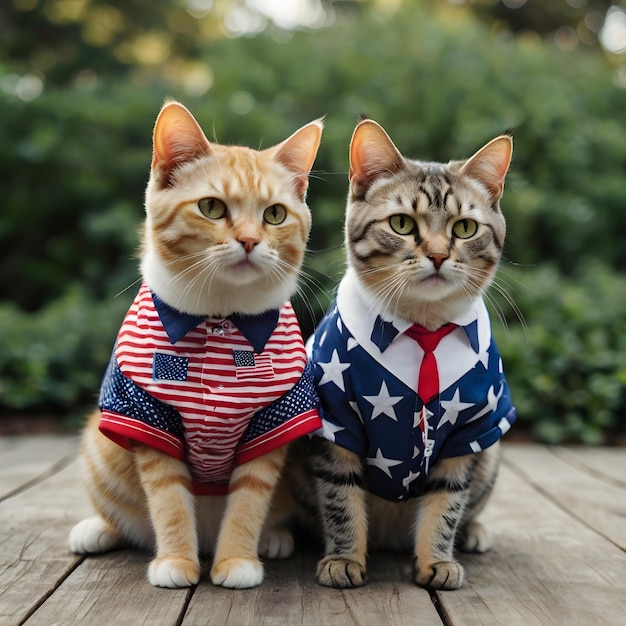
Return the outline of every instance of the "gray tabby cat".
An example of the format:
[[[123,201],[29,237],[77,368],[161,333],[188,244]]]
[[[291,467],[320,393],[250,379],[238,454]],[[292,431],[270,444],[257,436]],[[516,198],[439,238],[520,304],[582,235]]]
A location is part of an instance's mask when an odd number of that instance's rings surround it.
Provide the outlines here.
[[[475,519],[486,503],[496,478],[500,455],[499,440],[516,419],[482,295],[494,277],[505,239],[505,222],[499,203],[512,152],[512,137],[500,135],[464,162],[428,163],[405,159],[381,126],[371,120],[361,120],[354,132],[350,149],[350,181],[345,230],[348,267],[334,302],[308,345],[320,397],[323,428],[308,443],[308,470],[314,477],[325,543],[325,555],[318,564],[317,575],[320,584],[342,588],[365,585],[367,547],[412,550],[415,561],[415,583],[435,589],[457,589],[463,584],[463,568],[454,558],[455,544],[464,551],[482,552],[489,548],[489,532]]]

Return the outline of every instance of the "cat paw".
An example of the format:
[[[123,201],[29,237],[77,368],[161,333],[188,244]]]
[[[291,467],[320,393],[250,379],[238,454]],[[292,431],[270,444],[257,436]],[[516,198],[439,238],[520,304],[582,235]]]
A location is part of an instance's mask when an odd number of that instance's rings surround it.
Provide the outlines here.
[[[491,547],[492,539],[490,531],[484,525],[479,522],[469,522],[464,529],[459,546],[459,549],[465,552],[476,553],[484,553]]]
[[[234,558],[224,560],[214,565],[211,571],[211,580],[213,584],[228,588],[239,589],[251,588],[260,585],[263,579],[264,572],[262,563],[257,559],[245,559]]]
[[[259,555],[265,558],[274,560],[290,558],[294,552],[294,539],[292,534],[288,529],[281,527],[277,527],[266,530],[263,534],[259,543]]]
[[[75,525],[70,532],[69,539],[69,546],[71,551],[78,554],[101,553],[115,548],[121,545],[122,541],[121,537],[100,517],[94,516],[83,520]]]
[[[319,584],[337,588],[353,588],[362,586],[366,584],[367,580],[366,570],[365,566],[355,560],[333,556],[326,556],[318,563],[317,572],[317,579]]]
[[[415,576],[415,581],[418,585],[432,589],[445,590],[455,590],[462,586],[464,578],[464,571],[462,566],[455,561],[444,561],[434,563],[429,567],[419,568]]]
[[[178,557],[156,557],[150,564],[148,570],[148,579],[151,584],[156,587],[177,588],[189,587],[198,583],[200,576],[200,567],[198,561],[190,559]]]

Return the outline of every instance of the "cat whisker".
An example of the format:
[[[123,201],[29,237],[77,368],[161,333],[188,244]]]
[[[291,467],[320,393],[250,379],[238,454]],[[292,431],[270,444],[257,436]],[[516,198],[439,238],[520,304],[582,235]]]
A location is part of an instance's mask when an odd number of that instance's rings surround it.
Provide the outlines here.
[[[136,285],[142,282],[143,278],[141,276],[127,286],[116,294],[115,294],[114,298],[117,298]]]
[[[303,265],[300,271],[301,277],[309,283],[316,287],[318,291],[328,294],[328,289],[326,285],[320,280],[314,276],[311,272],[314,272],[326,278],[327,276],[318,271],[314,268],[307,265]]]
[[[311,321],[312,325],[315,325],[317,318],[314,307],[311,302],[304,289],[305,286],[317,302],[319,312],[324,311],[329,302],[323,305],[318,296],[320,292],[327,294],[326,290],[323,284],[307,272],[301,268],[298,277],[299,281],[296,287],[296,291],[295,295],[303,302]],[[290,273],[297,272],[297,268],[283,259],[277,258],[276,265],[272,267],[271,278],[278,280],[282,279],[283,272]]]
[[[407,284],[403,276],[396,273],[390,280],[388,276],[385,277],[376,283],[374,283],[374,286],[382,285],[381,289],[377,290],[377,294],[386,310],[390,310],[392,304],[395,303],[393,314],[396,315],[398,303],[401,299],[407,287]],[[368,313],[371,313],[372,309],[371,307]]]
[[[479,268],[472,268],[460,265],[457,269],[463,272],[470,283],[475,287],[480,290],[491,305],[503,327],[508,337],[509,334],[508,321],[500,303],[489,293],[489,289],[492,289],[500,295],[512,309],[519,321],[528,342],[529,338],[528,327],[522,312],[512,296],[507,289],[512,289],[512,285],[500,276],[500,272],[505,273],[500,270],[495,276],[492,271]],[[489,281],[489,286],[484,290],[478,280],[482,280],[483,283]]]

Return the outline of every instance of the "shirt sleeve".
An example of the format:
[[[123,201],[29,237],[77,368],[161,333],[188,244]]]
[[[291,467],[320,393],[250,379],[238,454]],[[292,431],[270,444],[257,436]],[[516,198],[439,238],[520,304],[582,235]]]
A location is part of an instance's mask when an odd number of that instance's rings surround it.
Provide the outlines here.
[[[344,368],[343,365],[350,364],[351,360],[348,354],[348,341],[354,341],[349,331],[341,321],[336,306],[319,326],[315,334],[315,338],[311,346],[311,362],[313,366],[315,382],[320,400],[320,415],[322,419],[322,427],[313,434],[325,438],[361,456],[366,456],[368,444],[354,389],[350,371],[351,367]],[[341,370],[329,377],[325,375],[324,366],[330,365],[335,358],[339,360]]]
[[[157,449],[181,460],[185,458],[184,441],[184,430],[181,417],[175,409],[152,396],[123,374],[116,360],[114,350],[103,380],[100,393],[99,406],[102,412],[99,428],[102,433],[116,443],[127,449],[132,449],[133,444],[140,443]]]
[[[321,426],[321,422],[318,411],[319,400],[314,383],[311,365],[307,363],[299,380],[288,392],[266,407],[254,414],[242,439],[236,458],[237,463],[241,464],[268,453],[302,436],[310,434]]]
[[[479,452],[495,444],[511,427],[516,420],[516,410],[512,403],[509,389],[506,381],[503,377],[501,382],[503,386],[502,393],[494,410],[490,411],[479,417],[471,419],[448,436],[442,446],[440,453],[440,457],[454,457]]]

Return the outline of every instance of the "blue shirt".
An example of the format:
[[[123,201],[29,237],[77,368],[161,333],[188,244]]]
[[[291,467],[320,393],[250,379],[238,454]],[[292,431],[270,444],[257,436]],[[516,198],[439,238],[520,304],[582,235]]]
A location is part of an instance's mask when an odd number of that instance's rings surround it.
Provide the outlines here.
[[[394,501],[405,500],[419,495],[430,468],[439,458],[459,456],[480,451],[492,445],[510,428],[516,417],[503,371],[501,358],[492,337],[489,317],[482,299],[476,299],[465,314],[452,321],[458,328],[442,339],[434,353],[437,361],[440,387],[439,395],[424,405],[416,392],[419,369],[424,353],[418,344],[405,333],[412,323],[385,312],[373,298],[369,298],[350,269],[339,286],[337,297],[309,342],[308,348],[321,405],[322,428],[315,433],[363,457],[365,485],[373,494]]]

